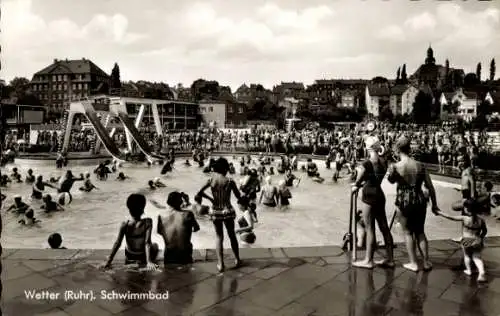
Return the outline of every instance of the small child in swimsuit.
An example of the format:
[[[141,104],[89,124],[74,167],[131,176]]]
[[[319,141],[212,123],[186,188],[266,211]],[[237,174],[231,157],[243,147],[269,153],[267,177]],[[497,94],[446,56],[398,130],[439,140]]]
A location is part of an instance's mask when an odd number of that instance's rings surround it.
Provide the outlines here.
[[[441,211],[437,212],[436,214],[451,220],[463,222],[462,239],[461,243],[464,255],[464,260],[465,268],[464,273],[469,276],[472,275],[472,262],[474,263],[478,271],[478,282],[482,282],[486,281],[484,263],[481,257],[481,253],[484,247],[484,238],[487,233],[487,229],[485,221],[480,217],[478,215],[478,211],[479,207],[475,201],[471,199],[464,200],[463,215],[455,215],[447,214]]]
[[[154,178],[153,182],[155,186],[155,187],[159,188],[162,187],[166,187],[166,185],[162,182],[161,182],[160,178],[156,177],[157,178]]]
[[[58,233],[52,233],[48,238],[48,243],[51,249],[67,249],[66,247],[62,247],[62,236]]]
[[[34,217],[34,213],[33,209],[29,208],[26,212],[23,219],[19,220],[19,223],[23,225],[30,226],[32,226],[42,221],[38,220]]]
[[[285,210],[289,208],[290,204],[290,200],[292,197],[292,195],[290,191],[286,185],[286,181],[282,179],[279,183],[278,188],[278,197],[280,208],[281,210]]]
[[[123,241],[124,237],[126,241],[125,256],[125,264],[138,263],[145,266],[146,270],[156,270],[157,266],[154,262],[158,254],[158,245],[151,242],[151,235],[153,224],[152,218],[142,218],[146,204],[146,197],[141,194],[131,194],[127,200],[127,207],[130,213],[131,219],[124,221],[121,225],[119,233],[110,255],[103,268],[110,268],[113,260]]]
[[[90,192],[94,189],[97,189],[91,181],[90,177],[90,173],[86,173],[85,175],[85,179],[82,187],[79,188],[80,191],[89,192]]]
[[[43,200],[44,204],[41,207],[41,209],[44,209],[46,213],[60,211],[64,211],[64,208],[59,204],[52,200],[52,196],[48,194],[44,196]]]
[[[149,180],[148,182],[148,186],[150,190],[154,190],[156,189],[155,182],[154,184],[153,180]]]
[[[119,172],[118,176],[117,176],[116,180],[121,181],[123,181],[130,178],[123,173],[124,172]]]
[[[195,204],[193,204],[192,209],[193,213],[197,215],[198,216],[207,216],[209,213],[209,206],[205,205],[202,204],[202,198],[200,195],[196,195],[194,198]]]
[[[7,208],[6,212],[11,211],[12,211],[18,214],[24,214],[30,207],[30,206],[22,201],[22,197],[20,195],[16,195],[15,197],[14,195],[14,204],[13,204],[8,208]]]
[[[35,181],[35,176],[33,174],[33,170],[31,169],[30,168],[27,172],[27,177],[26,175],[25,182],[29,184],[36,182]]]

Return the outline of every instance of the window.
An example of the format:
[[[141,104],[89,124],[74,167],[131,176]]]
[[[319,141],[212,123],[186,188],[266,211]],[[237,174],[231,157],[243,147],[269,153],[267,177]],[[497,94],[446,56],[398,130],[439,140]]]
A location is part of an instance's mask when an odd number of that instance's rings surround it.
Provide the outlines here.
[[[66,75],[64,75],[63,78],[64,81],[67,81],[68,80],[68,76]]]
[[[82,85],[80,82],[78,85],[78,90],[81,90],[82,89]]]
[[[57,76],[55,75],[52,76],[52,80],[54,83],[57,79]]]
[[[239,108],[239,112],[238,110],[239,114],[241,114],[245,111],[244,110],[242,106],[240,107]]]
[[[67,100],[68,98],[68,94],[66,93],[64,93],[64,100]]]
[[[64,84],[63,85],[63,90],[65,90],[66,91],[68,87],[66,83]]]
[[[76,84],[72,84],[72,90],[76,90]]]
[[[87,88],[87,83],[84,83],[83,85],[83,89],[86,90]]]
[[[233,113],[233,108],[230,104],[230,106],[228,106],[228,113]]]
[[[209,112],[213,112],[213,108],[211,105],[209,108]]]

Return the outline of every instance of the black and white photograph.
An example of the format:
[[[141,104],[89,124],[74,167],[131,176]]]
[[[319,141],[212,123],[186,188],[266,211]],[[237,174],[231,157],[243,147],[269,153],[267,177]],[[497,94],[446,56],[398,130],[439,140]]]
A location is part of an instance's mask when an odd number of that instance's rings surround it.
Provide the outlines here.
[[[500,316],[500,65],[500,0],[456,0],[186,0],[0,0],[0,315],[15,316],[164,316],[404,316]]]

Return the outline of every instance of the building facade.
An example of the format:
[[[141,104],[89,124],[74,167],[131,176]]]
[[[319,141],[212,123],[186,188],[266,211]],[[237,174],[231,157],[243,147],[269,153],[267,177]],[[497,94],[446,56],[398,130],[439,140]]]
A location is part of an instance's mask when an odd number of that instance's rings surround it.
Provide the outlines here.
[[[199,112],[205,125],[221,128],[245,128],[247,124],[246,107],[245,103],[233,101],[219,100],[217,101],[201,101],[199,104]]]
[[[390,106],[391,112],[395,115],[403,115],[410,114],[413,109],[413,104],[417,95],[418,95],[419,91],[417,88],[411,85],[396,85],[390,89],[391,94],[390,95]]]
[[[383,107],[389,106],[390,102],[390,90],[388,84],[368,84],[365,89],[365,97],[366,107],[367,113],[375,117],[379,117],[381,111]]]
[[[101,69],[90,60],[83,58],[80,60],[60,60],[54,59],[53,63],[47,67],[35,73],[30,83],[33,94],[37,96],[46,108],[49,114],[60,116],[69,105],[72,100],[77,100],[98,93],[107,93],[109,86],[109,76]]]

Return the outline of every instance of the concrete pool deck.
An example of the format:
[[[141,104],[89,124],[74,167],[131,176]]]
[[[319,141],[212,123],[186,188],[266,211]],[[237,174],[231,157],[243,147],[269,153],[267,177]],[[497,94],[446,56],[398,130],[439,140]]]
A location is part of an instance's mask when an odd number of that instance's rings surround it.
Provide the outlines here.
[[[79,250],[3,249],[3,282],[2,309],[3,315],[59,315],[205,315],[209,316],[320,315],[329,316],[370,315],[500,315],[500,236],[486,239],[486,247],[483,254],[488,273],[488,282],[482,285],[449,268],[461,262],[461,252],[457,244],[448,240],[430,241],[430,252],[434,267],[433,271],[416,273],[405,271],[399,265],[407,257],[401,244],[395,251],[398,268],[388,271],[377,268],[371,271],[350,268],[350,255],[336,246],[289,248],[240,249],[244,266],[237,270],[229,270],[221,274],[216,273],[215,254],[212,249],[195,251],[196,262],[191,266],[183,268],[169,267],[158,273],[143,273],[127,271],[119,267],[124,255],[121,251],[116,259],[117,268],[113,273],[100,271],[97,267],[110,252],[102,250]],[[45,290],[51,293],[63,293],[67,290],[84,291],[95,290],[96,300],[92,302],[57,299],[51,301],[27,299],[25,294],[26,290]],[[102,290],[118,293],[132,292],[137,293],[169,293],[168,300],[104,300],[99,297]],[[231,251],[226,251],[229,267]],[[377,256],[383,254],[379,249]]]

